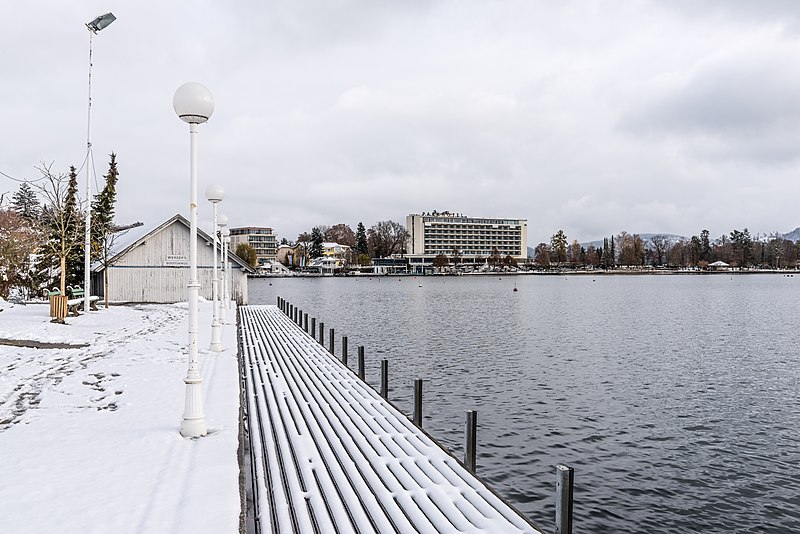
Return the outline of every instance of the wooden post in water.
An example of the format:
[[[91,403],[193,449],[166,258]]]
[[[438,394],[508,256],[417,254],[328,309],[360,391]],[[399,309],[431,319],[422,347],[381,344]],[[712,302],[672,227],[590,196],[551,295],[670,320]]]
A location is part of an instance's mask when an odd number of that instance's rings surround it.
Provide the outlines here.
[[[413,420],[414,424],[421,428],[422,428],[422,395],[423,379],[415,379],[414,384],[414,404],[413,411],[414,409]]]
[[[464,464],[467,469],[474,474],[476,470],[476,450],[477,428],[477,412],[473,410],[467,410],[465,413],[465,447]]]
[[[335,336],[335,332],[334,328],[330,328],[329,331],[329,351],[332,355],[334,354]]]
[[[381,361],[380,390],[380,394],[383,398],[388,400],[388,359],[382,359]]]
[[[324,348],[324,322],[320,321],[319,326],[319,342]]]
[[[348,364],[348,337],[346,336],[342,336],[342,362],[346,367]]]
[[[311,322],[310,333],[312,337],[316,339],[316,318],[311,317]]]
[[[358,346],[358,376],[362,381],[365,380],[365,365],[364,346]]]
[[[286,315],[291,319],[293,315],[294,309],[294,305],[290,304],[289,303],[287,313]]]
[[[298,309],[298,313],[297,313],[295,318],[295,322],[298,326],[302,328],[302,321],[303,313],[301,309]]]
[[[308,313],[304,313],[304,323],[303,327],[307,334],[308,332]]]
[[[557,476],[556,485],[556,516],[555,520],[556,526],[555,534],[572,534],[573,496],[574,468],[563,465],[556,465],[556,472]]]

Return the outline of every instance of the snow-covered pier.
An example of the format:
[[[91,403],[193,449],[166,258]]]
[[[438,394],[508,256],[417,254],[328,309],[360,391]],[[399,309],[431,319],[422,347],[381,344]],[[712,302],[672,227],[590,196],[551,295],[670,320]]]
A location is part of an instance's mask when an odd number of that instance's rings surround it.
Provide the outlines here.
[[[260,532],[398,532],[444,533],[449,532],[541,532],[530,522],[514,510],[402,414],[274,306],[247,306],[239,308],[239,341],[243,375],[251,478],[248,499],[252,499],[251,529]]]

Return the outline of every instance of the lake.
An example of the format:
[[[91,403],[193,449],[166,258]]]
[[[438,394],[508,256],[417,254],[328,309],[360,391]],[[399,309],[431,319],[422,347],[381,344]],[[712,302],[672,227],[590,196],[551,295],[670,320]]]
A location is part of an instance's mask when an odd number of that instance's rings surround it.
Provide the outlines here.
[[[250,279],[250,304],[275,304],[278,295],[325,323],[326,347],[329,327],[336,330],[336,355],[340,355],[339,335],[348,335],[351,368],[358,344],[365,346],[368,383],[378,385],[380,359],[389,359],[390,398],[405,413],[412,414],[413,379],[424,378],[424,427],[459,457],[463,457],[464,410],[478,411],[478,474],[510,502],[547,531],[553,532],[556,463],[575,467],[575,532],[800,532],[800,329],[798,323],[800,275],[629,275],[294,278]]]

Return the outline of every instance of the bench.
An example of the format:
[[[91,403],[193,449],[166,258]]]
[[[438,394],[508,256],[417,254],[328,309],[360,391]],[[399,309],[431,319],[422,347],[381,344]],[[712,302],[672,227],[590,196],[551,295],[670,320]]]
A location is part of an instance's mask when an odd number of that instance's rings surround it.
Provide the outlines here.
[[[79,309],[85,300],[85,291],[81,288],[76,288],[68,287],[67,292],[73,297],[67,301],[68,313],[72,316],[79,316]],[[99,300],[98,296],[88,296],[91,311],[99,311],[95,303]]]

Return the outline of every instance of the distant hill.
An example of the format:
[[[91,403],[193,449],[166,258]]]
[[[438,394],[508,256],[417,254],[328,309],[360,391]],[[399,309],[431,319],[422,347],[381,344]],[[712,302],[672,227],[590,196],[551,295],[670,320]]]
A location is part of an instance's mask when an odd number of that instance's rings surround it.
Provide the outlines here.
[[[799,240],[800,240],[800,227],[796,228],[790,232],[783,234],[784,239],[787,239],[795,242]]]

